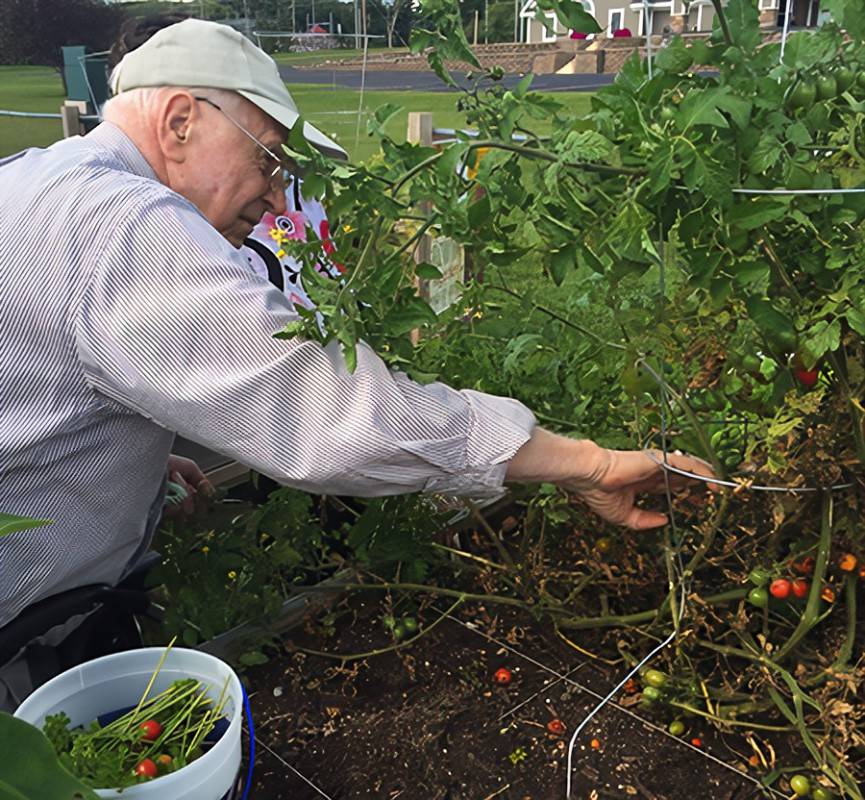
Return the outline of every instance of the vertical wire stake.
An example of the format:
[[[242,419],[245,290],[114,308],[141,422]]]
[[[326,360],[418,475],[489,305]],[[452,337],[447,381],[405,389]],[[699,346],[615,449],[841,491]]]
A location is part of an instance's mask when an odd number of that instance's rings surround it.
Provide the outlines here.
[[[783,61],[785,46],[788,35],[790,20],[793,14],[795,4],[795,0],[786,0],[785,5],[785,17],[780,50],[780,61]]]
[[[567,765],[566,796],[567,800],[572,800],[573,755],[575,744],[580,734],[591,720],[606,704],[610,702],[631,678],[677,637],[684,612],[687,590],[681,553],[677,550],[676,564],[673,570],[675,581],[670,584],[670,593],[671,599],[678,589],[679,595],[678,609],[670,608],[673,619],[673,629],[669,636],[648,653],[636,666],[631,669],[609,693],[596,705],[577,727],[572,735],[569,743]],[[660,408],[661,424],[661,445],[664,466],[668,463],[667,429],[667,411],[669,401],[666,382],[664,378],[664,365],[662,362],[659,373],[655,373],[655,377],[658,382],[661,398]],[[672,528],[674,539],[678,543],[678,534],[676,526],[669,470],[664,469],[665,491],[669,514],[669,523]],[[663,314],[666,287],[664,265],[664,255],[659,260],[659,275],[660,307]]]

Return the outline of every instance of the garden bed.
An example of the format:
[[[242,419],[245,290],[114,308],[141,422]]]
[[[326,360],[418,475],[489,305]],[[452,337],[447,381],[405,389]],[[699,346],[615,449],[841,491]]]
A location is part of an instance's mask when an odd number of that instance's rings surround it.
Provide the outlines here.
[[[409,647],[348,663],[304,653],[299,647],[343,653],[364,652],[382,646],[380,597],[354,596],[342,604],[334,628],[310,625],[285,642],[283,655],[247,674],[259,748],[253,796],[298,800],[323,796],[306,779],[331,798],[402,798],[406,800],[469,800],[565,797],[567,744],[574,728],[598,702],[590,692],[605,695],[622,671],[581,655],[520,609],[493,610],[477,604],[460,609]],[[721,735],[698,720],[689,720],[685,738],[671,737],[661,725],[640,719],[632,695],[624,694],[589,723],[574,751],[573,797],[710,798],[728,800],[759,796],[759,786],[728,768],[748,770],[749,749],[740,737]],[[421,613],[427,625],[435,621],[448,605],[438,602]],[[497,685],[492,677],[503,666],[513,673],[509,685]],[[564,724],[564,734],[549,732],[547,725],[557,718]],[[694,737],[700,738],[702,753],[688,743]]]

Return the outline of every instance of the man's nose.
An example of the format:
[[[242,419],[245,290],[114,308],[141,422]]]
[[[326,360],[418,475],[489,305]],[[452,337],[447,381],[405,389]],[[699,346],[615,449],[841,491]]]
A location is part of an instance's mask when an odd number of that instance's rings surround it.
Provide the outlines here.
[[[277,216],[284,214],[287,208],[285,193],[285,182],[281,181],[274,181],[267,194],[263,198],[267,204],[270,211]]]

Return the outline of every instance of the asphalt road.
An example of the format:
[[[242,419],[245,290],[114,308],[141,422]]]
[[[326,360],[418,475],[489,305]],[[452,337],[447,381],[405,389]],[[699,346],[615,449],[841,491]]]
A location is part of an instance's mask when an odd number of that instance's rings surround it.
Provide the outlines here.
[[[432,71],[399,71],[367,70],[365,88],[370,89],[437,91],[451,91],[451,87],[446,86]],[[361,70],[299,69],[282,65],[279,70],[284,81],[291,83],[333,85],[343,88],[359,89],[361,85]],[[615,75],[580,74],[566,75],[536,75],[532,85],[532,90],[553,91],[595,91],[600,87],[612,83]],[[510,88],[521,80],[521,75],[506,75],[502,82]],[[459,84],[465,84],[465,73],[452,73]]]

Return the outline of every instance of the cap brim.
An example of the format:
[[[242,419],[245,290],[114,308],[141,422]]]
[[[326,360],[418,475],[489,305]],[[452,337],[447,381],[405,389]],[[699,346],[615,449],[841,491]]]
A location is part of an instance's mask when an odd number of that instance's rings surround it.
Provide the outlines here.
[[[238,90],[238,93],[250,101],[275,120],[291,131],[299,118],[296,111],[263,96],[244,90]],[[348,154],[344,149],[329,137],[308,122],[304,122],[303,134],[305,139],[314,147],[328,156],[348,160]]]

